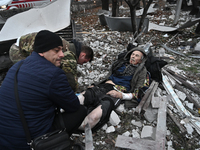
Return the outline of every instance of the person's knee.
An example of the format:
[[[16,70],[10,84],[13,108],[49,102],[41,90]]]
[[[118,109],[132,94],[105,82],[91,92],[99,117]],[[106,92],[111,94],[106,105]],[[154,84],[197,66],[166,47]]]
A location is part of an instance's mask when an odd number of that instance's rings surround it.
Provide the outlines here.
[[[88,122],[90,123],[99,121],[101,117],[101,113],[99,112],[100,113],[95,113],[88,115]]]

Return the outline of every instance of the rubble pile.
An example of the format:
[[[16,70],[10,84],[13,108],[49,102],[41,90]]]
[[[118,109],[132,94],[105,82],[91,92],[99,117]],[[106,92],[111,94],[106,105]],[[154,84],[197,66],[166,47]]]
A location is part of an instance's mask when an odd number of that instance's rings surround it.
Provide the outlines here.
[[[133,149],[142,150],[149,149],[153,150],[157,149],[176,150],[200,150],[200,89],[200,57],[199,53],[200,49],[200,36],[194,32],[198,24],[173,32],[160,31],[154,30],[150,30],[146,33],[141,34],[140,44],[134,40],[132,32],[126,32],[112,31],[106,26],[101,26],[97,13],[100,8],[96,8],[82,12],[72,14],[72,19],[74,19],[76,24],[81,24],[83,32],[82,33],[83,42],[93,48],[94,52],[94,60],[90,63],[85,64],[82,66],[78,66],[79,75],[78,82],[80,86],[79,92],[84,90],[93,83],[101,81],[107,75],[112,63],[117,59],[119,54],[126,51],[128,44],[131,43],[136,46],[144,47],[149,46],[154,56],[169,62],[163,69],[162,67],[163,82],[159,83],[154,80],[139,104],[134,107],[126,107],[123,103],[114,111],[111,114],[109,122],[102,127],[103,128],[93,134],[93,145],[95,150],[112,150]],[[147,15],[150,22],[164,26],[179,28],[195,16],[190,16],[188,11],[181,11],[178,23],[174,26],[173,22],[176,14],[176,4],[170,4],[164,0],[159,0],[155,2],[156,4],[155,11]],[[120,9],[120,15],[125,17],[130,16],[129,9],[124,1]],[[76,141],[85,145],[85,134],[73,134],[72,138]],[[5,76],[6,72],[0,72],[0,82],[2,82]]]
[[[172,33],[151,30],[147,33],[143,33],[141,36],[142,43],[135,43],[132,32],[124,32],[112,31],[106,26],[101,26],[97,14],[98,9],[86,11],[84,17],[73,16],[77,23],[82,25],[83,33],[83,41],[94,49],[95,55],[94,59],[91,64],[85,64],[83,67],[78,65],[78,69],[81,73],[79,78],[79,82],[82,91],[88,86],[103,79],[107,74],[112,63],[116,60],[118,55],[126,50],[128,43],[132,43],[136,46],[146,47],[148,43],[154,55],[168,62],[168,64],[162,69],[163,83],[155,83],[142,105],[141,102],[137,107],[127,108],[122,104],[111,114],[110,121],[101,129],[93,134],[93,139],[94,149],[112,150],[123,149],[165,149],[169,150],[184,149],[196,150],[200,149],[200,114],[199,109],[200,104],[199,89],[200,85],[199,74],[199,55],[194,53],[198,52],[200,39],[194,31],[197,25],[197,23],[189,28],[185,28],[177,32],[170,32]],[[159,6],[154,13],[147,15],[150,21],[161,25],[174,26],[173,21],[175,13],[175,4],[170,4],[166,2],[160,1]],[[181,11],[179,21],[177,27],[181,26],[190,19],[189,11]],[[74,135],[74,139],[84,144],[84,133],[83,136],[78,135]],[[121,16],[128,15],[129,8],[124,4],[122,12]],[[166,104],[162,103],[166,100]]]

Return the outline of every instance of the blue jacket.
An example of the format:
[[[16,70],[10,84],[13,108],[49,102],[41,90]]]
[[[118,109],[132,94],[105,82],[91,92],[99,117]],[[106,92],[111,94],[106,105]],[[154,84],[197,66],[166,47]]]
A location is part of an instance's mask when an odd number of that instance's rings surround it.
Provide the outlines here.
[[[69,85],[67,78],[63,70],[57,67],[49,61],[35,52],[33,52],[30,56],[25,59],[18,73],[18,87],[19,97],[31,135],[32,139],[50,131],[52,126],[52,123],[54,119],[54,112],[56,107],[58,106],[62,108],[67,112],[73,112],[79,109],[80,104],[78,99]],[[11,67],[8,72],[0,88],[0,150],[7,150],[11,149],[16,150],[21,150],[30,149],[27,143],[22,125],[18,111],[14,94],[14,77],[18,66],[21,61]]]

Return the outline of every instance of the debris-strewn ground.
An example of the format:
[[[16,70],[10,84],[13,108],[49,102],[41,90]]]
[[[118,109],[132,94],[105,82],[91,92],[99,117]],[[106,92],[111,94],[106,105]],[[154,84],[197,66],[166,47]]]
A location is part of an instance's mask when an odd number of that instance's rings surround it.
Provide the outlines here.
[[[108,71],[113,61],[117,60],[117,55],[125,50],[128,44],[133,42],[133,33],[129,32],[118,32],[109,30],[108,26],[101,26],[97,12],[101,7],[81,12],[72,13],[72,19],[74,19],[76,24],[82,24],[82,34],[84,42],[92,47],[95,53],[95,57],[91,64],[88,63],[83,66],[77,66],[80,73],[79,82],[81,91],[94,82],[97,82],[104,78]],[[140,138],[142,129],[145,126],[156,127],[158,121],[149,122],[143,115],[139,116],[135,115],[135,108],[129,109],[124,108],[123,103],[116,112],[120,120],[119,125],[113,126],[109,121],[104,128],[97,132],[93,133],[94,147],[95,150],[119,150],[120,148],[115,148],[116,139],[118,135],[122,135]],[[169,47],[188,56],[192,54],[194,48],[200,40],[199,35],[195,34],[196,25],[176,32],[169,33],[152,30],[147,33],[143,33],[141,37],[142,43],[139,43],[140,46],[147,44],[151,39],[151,48],[155,56],[159,56],[159,54],[163,49],[160,44],[165,44]],[[167,114],[167,123],[166,142],[165,146],[167,150],[175,149],[176,150],[200,150],[200,136],[195,129],[188,128],[184,133],[180,131],[180,129],[171,118]],[[194,88],[199,89],[200,87],[200,64],[198,59],[180,56],[164,49],[165,53],[165,59],[168,63],[167,67],[179,74],[185,77]],[[164,1],[160,0],[157,3],[157,12],[148,15],[149,21],[158,24],[162,24],[168,26],[174,26],[173,22],[175,11],[175,4],[170,4]],[[192,16],[188,16],[190,11],[181,11],[180,18],[176,26],[177,27],[185,23]],[[120,6],[119,16],[130,16],[129,9],[126,3]],[[200,100],[199,95],[186,87],[182,86],[192,98],[199,104]],[[177,119],[182,119],[172,101],[170,101],[168,106]],[[73,139],[84,145],[84,135],[74,135]],[[160,84],[157,93],[163,96],[168,94]],[[188,108],[195,116],[199,117],[198,109],[193,106],[193,107]],[[5,76],[5,73],[1,73],[0,78],[1,82]],[[185,106],[188,106],[187,99],[183,102]],[[13,14],[4,14],[4,17],[8,17]],[[108,127],[114,127],[114,130],[108,130]],[[136,125],[132,122],[136,122],[141,125]]]
[[[133,41],[133,33],[129,32],[122,32],[112,31],[106,26],[101,26],[97,13],[101,7],[90,10],[80,13],[72,14],[72,19],[74,19],[77,24],[82,24],[83,36],[83,41],[92,47],[95,52],[95,57],[92,64],[87,64],[79,68],[83,75],[79,79],[80,86],[84,89],[92,83],[101,80],[107,73],[108,69],[113,61],[116,59],[118,54],[126,49],[127,45]],[[93,134],[94,146],[95,150],[101,150],[120,149],[115,147],[117,135],[134,136],[135,132],[140,135],[143,126],[149,125],[155,127],[157,122],[155,121],[151,123],[146,120],[143,116],[137,116],[133,113],[135,109],[128,109],[122,108],[122,111],[118,115],[121,121],[119,125],[115,126],[115,131],[108,133],[106,127]],[[164,32],[151,30],[141,36],[143,42],[138,45],[145,45],[151,38],[151,48],[155,56],[159,56],[159,52],[163,50],[160,44],[165,44],[169,47],[188,56],[191,55],[195,46],[200,40],[197,34],[194,34],[197,24],[189,28],[183,29],[177,32],[166,33]],[[165,52],[164,56],[169,58],[164,60],[168,62],[167,67],[171,69],[175,72],[187,78],[188,82],[198,89],[200,88],[200,84],[199,80],[200,76],[199,67],[200,69],[199,59],[197,59],[186,57],[182,57],[164,49]],[[200,149],[199,134],[194,130],[190,134],[187,132],[183,134],[171,118],[167,115],[166,149],[185,150],[194,150]],[[149,21],[158,24],[162,24],[166,26],[173,26],[173,16],[175,13],[175,4],[170,4],[164,1],[157,1],[158,7],[156,12],[148,15]],[[192,16],[188,16],[190,11],[181,11],[180,18],[175,27],[178,27],[185,23]],[[121,10],[120,8],[120,16],[130,16],[128,6],[124,2]],[[191,90],[186,88],[188,93],[193,96],[197,103],[200,103],[199,95],[195,93]],[[142,127],[136,126],[131,123],[132,120],[139,121],[142,123]],[[173,103],[173,112],[177,119],[181,119],[176,113],[178,114]],[[84,137],[74,138],[84,144]],[[167,93],[161,86],[161,95],[166,95]],[[199,116],[198,109],[193,107],[193,112]],[[108,121],[107,127],[112,126]]]

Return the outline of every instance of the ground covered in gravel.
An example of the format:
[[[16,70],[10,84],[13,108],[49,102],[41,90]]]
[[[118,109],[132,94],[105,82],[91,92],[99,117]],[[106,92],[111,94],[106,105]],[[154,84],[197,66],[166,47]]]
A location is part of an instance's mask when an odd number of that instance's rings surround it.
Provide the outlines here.
[[[79,83],[83,89],[94,82],[101,80],[106,75],[111,63],[117,59],[117,55],[126,49],[128,43],[133,43],[133,33],[129,32],[125,32],[111,31],[108,26],[101,26],[97,13],[101,8],[100,7],[90,10],[85,10],[85,12],[72,14],[72,19],[74,19],[77,24],[82,24],[82,31],[83,41],[92,47],[95,52],[95,57],[92,63],[79,68],[82,74],[79,79]],[[151,48],[155,56],[159,56],[159,52],[162,50],[161,44],[165,44],[169,47],[188,56],[192,54],[195,46],[200,40],[199,35],[195,34],[197,24],[192,27],[180,30],[177,32],[172,32],[168,33],[159,31],[152,30],[147,33],[143,33],[141,37],[142,43],[139,43],[140,46],[147,44],[151,39]],[[130,109],[124,108],[122,112],[117,113],[121,121],[119,125],[115,126],[115,131],[110,133],[106,133],[106,130],[102,129],[97,132],[93,133],[94,147],[95,150],[110,150],[121,149],[115,147],[115,144],[117,136],[128,132],[131,133],[125,136],[132,136],[136,132],[140,134],[143,126],[148,125],[155,127],[156,125],[156,121],[152,123],[148,122],[143,116],[138,116],[134,115],[134,108]],[[199,68],[200,68],[199,59],[184,57],[173,53],[165,49],[165,55],[167,58],[163,59],[168,62],[167,66],[177,73],[183,75],[195,88],[199,89],[200,85],[199,79],[200,75]],[[181,132],[172,119],[167,115],[167,123],[166,146],[165,144],[166,149],[185,150],[195,150],[200,149],[199,135],[194,129],[191,134]],[[149,21],[158,24],[174,27],[174,26],[178,27],[185,23],[191,16],[189,16],[189,11],[181,11],[180,18],[177,24],[173,25],[173,16],[175,13],[175,4],[170,4],[164,1],[158,1],[157,10],[156,12],[148,15]],[[127,9],[120,9],[120,16],[130,16],[128,7],[125,2],[121,7]],[[200,99],[198,94],[193,92],[189,89],[186,90],[193,96],[195,100],[199,103]],[[136,126],[131,123],[132,120],[139,121],[144,125],[141,127]],[[73,137],[78,141],[84,143],[84,134],[83,136]],[[199,117],[198,109],[194,108],[193,110]],[[166,95],[166,91],[161,88],[162,95]],[[107,127],[112,125],[108,122]]]
[[[159,56],[159,52],[163,51],[161,44],[165,44],[169,47],[188,56],[193,55],[194,48],[200,40],[199,34],[195,34],[195,31],[197,24],[191,27],[179,30],[178,32],[170,32],[170,33],[152,30],[141,35],[141,43],[137,43],[133,42],[133,32],[125,32],[111,31],[108,26],[101,26],[98,14],[97,13],[102,7],[98,7],[93,9],[87,10],[80,12],[72,12],[72,18],[76,24],[80,24],[82,27],[82,37],[81,41],[92,47],[95,53],[95,56],[93,61],[82,66],[78,66],[78,68],[80,75],[78,80],[80,85],[80,91],[84,90],[93,83],[102,80],[106,75],[112,63],[117,59],[117,55],[125,50],[129,43],[137,44],[140,46],[144,46],[150,41],[152,51],[155,56]],[[142,129],[145,126],[149,126],[156,127],[157,121],[150,122],[142,115],[139,116],[135,115],[135,108],[124,108],[123,103],[116,112],[120,119],[120,123],[114,127],[114,131],[108,133],[106,129],[112,125],[109,121],[106,126],[98,131],[93,133],[93,142],[95,150],[117,150],[124,149],[115,147],[116,139],[118,135],[123,135],[131,137],[136,137],[140,138]],[[167,114],[167,124],[166,139],[165,150],[200,150],[200,137],[195,129],[191,129],[184,133],[180,131],[179,127],[174,122]],[[200,87],[200,63],[199,59],[195,59],[193,58],[180,56],[165,49],[164,60],[168,62],[167,67],[171,69],[175,72],[187,78],[188,82],[193,85],[194,88],[199,89]],[[195,16],[189,16],[189,11],[181,11],[180,18],[177,24],[173,26],[173,17],[175,13],[175,4],[170,4],[162,0],[158,0],[157,5],[157,9],[154,13],[148,14],[149,21],[157,24],[174,27],[174,26],[178,27],[182,25],[192,17]],[[130,16],[129,9],[126,3],[124,1],[120,7],[119,16]],[[85,138],[84,134],[73,135],[73,140],[84,145]],[[200,103],[199,95],[188,88],[184,87],[188,93],[195,99],[197,103]],[[182,119],[179,114],[173,103],[169,102],[173,113],[178,119]],[[159,85],[160,96],[167,95],[167,93],[161,85]],[[198,108],[194,108],[190,111],[198,117],[199,117]],[[0,74],[0,81],[2,81],[5,76],[5,72]],[[141,123],[141,126],[137,126],[132,123],[136,121]],[[8,18],[10,14],[4,14]],[[111,4],[109,8],[112,8]],[[194,54],[197,56],[200,54]]]

